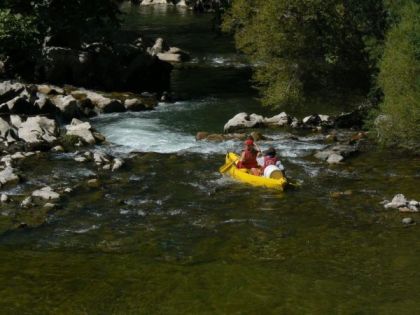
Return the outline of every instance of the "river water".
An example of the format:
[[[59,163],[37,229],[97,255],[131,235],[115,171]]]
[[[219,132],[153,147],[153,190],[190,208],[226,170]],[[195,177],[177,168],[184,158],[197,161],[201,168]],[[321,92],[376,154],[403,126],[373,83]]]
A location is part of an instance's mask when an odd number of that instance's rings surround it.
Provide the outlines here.
[[[295,138],[285,131],[268,131],[273,140],[260,143],[263,148],[272,145],[278,149],[290,176],[301,183],[301,188],[283,193],[250,187],[221,176],[217,171],[227,150],[240,150],[241,143],[233,141],[222,143],[197,142],[194,137],[197,131],[221,132],[226,121],[238,112],[245,111],[269,115],[278,113],[261,107],[249,82],[251,70],[241,56],[236,55],[231,39],[215,35],[211,29],[211,16],[197,16],[190,12],[173,8],[142,8],[125,5],[125,29],[167,39],[170,44],[191,51],[192,61],[174,69],[171,88],[181,101],[171,104],[161,104],[155,112],[107,114],[92,121],[112,144],[105,149],[128,160],[125,167],[116,173],[98,171],[94,166],[74,162],[71,154],[43,155],[22,163],[21,168],[26,180],[15,188],[3,191],[18,196],[55,180],[53,187],[78,185],[98,173],[102,187],[94,189],[80,185],[71,196],[64,197],[57,210],[46,214],[39,209],[14,211],[8,206],[1,206],[0,229],[0,314],[416,314],[420,313],[420,267],[419,225],[406,227],[401,224],[402,215],[395,210],[384,210],[380,202],[398,193],[419,201],[420,160],[393,152],[384,152],[374,147],[338,166],[328,166],[312,157],[313,151],[325,147],[321,134],[300,134]],[[331,113],[345,109],[338,101],[335,108],[296,109],[294,114],[318,112]],[[22,220],[29,224],[29,228],[17,229],[11,227]],[[335,199],[330,193],[352,191],[347,195]],[[420,216],[412,213],[412,218],[420,222]]]

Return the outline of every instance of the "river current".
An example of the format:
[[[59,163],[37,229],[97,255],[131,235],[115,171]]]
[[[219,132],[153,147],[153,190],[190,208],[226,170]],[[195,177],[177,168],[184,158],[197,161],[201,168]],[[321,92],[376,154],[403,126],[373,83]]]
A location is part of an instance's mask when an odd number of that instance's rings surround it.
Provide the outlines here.
[[[154,112],[106,114],[91,121],[111,144],[97,150],[105,150],[126,160],[126,166],[114,173],[97,171],[94,166],[76,163],[72,154],[44,155],[20,165],[27,180],[15,188],[2,191],[18,196],[55,180],[57,185],[76,186],[98,173],[101,183],[99,190],[81,186],[70,197],[65,197],[57,211],[45,214],[38,209],[16,213],[12,221],[8,206],[1,206],[0,229],[0,314],[420,314],[420,272],[419,225],[403,226],[400,219],[408,215],[384,209],[380,202],[401,192],[411,199],[420,200],[420,160],[373,147],[339,166],[330,166],[312,157],[314,151],[325,147],[323,136],[315,133],[295,134],[279,130],[262,131],[273,139],[259,143],[264,149],[270,145],[277,148],[290,177],[301,184],[301,188],[283,193],[246,186],[217,173],[228,150],[240,151],[242,144],[236,140],[219,143],[195,141],[197,131],[222,132],[226,121],[239,112],[273,115],[279,112],[261,107],[250,81],[251,69],[242,56],[236,54],[231,38],[213,33],[211,15],[196,15],[189,11],[170,7],[145,8],[124,4],[122,10],[126,13],[124,29],[166,39],[171,46],[178,46],[190,52],[193,60],[175,68],[172,75],[172,90],[180,100],[172,104],[160,104]],[[346,109],[338,99],[335,107],[289,109],[295,115],[318,113],[332,114]],[[26,229],[10,228],[16,218],[29,223]],[[413,219],[420,222],[419,214],[409,214]]]

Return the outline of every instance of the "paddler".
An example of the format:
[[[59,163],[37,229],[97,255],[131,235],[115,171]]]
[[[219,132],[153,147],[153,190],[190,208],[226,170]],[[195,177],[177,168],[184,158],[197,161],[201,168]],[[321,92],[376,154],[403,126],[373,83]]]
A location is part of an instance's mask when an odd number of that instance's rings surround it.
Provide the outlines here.
[[[251,174],[253,174],[259,176],[261,172],[259,166],[257,162],[257,157],[260,152],[256,147],[254,143],[253,137],[249,137],[244,143],[244,149],[241,154],[240,160],[238,161],[237,166],[239,168],[245,168],[250,170]]]

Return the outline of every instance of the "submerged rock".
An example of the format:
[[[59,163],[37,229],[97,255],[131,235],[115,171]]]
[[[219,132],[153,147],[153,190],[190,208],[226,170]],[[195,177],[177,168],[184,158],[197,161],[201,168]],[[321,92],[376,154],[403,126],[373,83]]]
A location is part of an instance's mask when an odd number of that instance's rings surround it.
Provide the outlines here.
[[[91,188],[98,188],[100,187],[100,183],[98,179],[91,179],[87,181],[87,186]]]
[[[43,208],[47,210],[52,210],[56,208],[56,204],[52,203],[48,203],[44,204]]]
[[[343,161],[344,159],[345,158],[341,155],[336,153],[332,153],[332,154],[328,156],[327,161],[327,163],[332,164],[337,164]]]

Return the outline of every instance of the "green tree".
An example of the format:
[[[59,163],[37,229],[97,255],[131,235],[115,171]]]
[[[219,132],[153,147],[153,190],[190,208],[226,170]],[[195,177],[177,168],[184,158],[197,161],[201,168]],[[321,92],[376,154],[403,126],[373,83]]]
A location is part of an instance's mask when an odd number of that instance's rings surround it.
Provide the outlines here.
[[[7,65],[12,65],[10,71],[19,73],[24,72],[24,69],[28,67],[33,67],[37,53],[37,47],[39,46],[40,40],[38,31],[36,27],[34,18],[12,13],[10,10],[0,10],[0,56],[4,59],[8,59]]]
[[[376,70],[376,61],[381,52],[379,48],[383,40],[387,21],[382,0],[355,0],[351,1],[335,0],[234,0],[231,8],[225,16],[223,29],[234,31],[236,44],[239,49],[247,54],[256,66],[254,79],[261,91],[263,104],[275,106],[300,103],[310,92],[330,89],[334,87],[360,89],[364,92],[368,92]]]
[[[37,61],[41,55],[42,45],[47,37],[50,45],[79,48],[83,41],[110,41],[111,36],[120,24],[119,16],[120,12],[115,0],[24,0],[0,0],[0,47],[0,55],[7,60],[8,73],[33,79]]]
[[[376,120],[376,130],[379,137],[379,141],[385,145],[405,148],[418,153],[420,152],[420,33],[420,5],[412,1],[402,8],[400,22],[390,29],[388,34],[384,52],[380,65],[379,84],[383,91],[384,95],[384,100],[380,108],[382,114]]]

